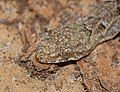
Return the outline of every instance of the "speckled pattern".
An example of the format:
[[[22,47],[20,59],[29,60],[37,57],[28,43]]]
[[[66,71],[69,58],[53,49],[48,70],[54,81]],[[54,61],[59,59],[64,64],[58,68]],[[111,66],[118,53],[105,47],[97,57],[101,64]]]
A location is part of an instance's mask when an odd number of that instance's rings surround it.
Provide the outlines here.
[[[61,28],[59,28],[55,30],[46,30],[39,32],[39,42],[36,46],[35,52],[36,56],[39,60],[39,62],[46,63],[59,63],[68,61],[73,60],[77,60],[82,58],[89,54],[98,44],[107,40],[111,39],[117,35],[120,31],[120,17],[115,6],[116,6],[116,2],[112,1],[108,1],[106,2],[105,2],[96,9],[91,15],[91,16],[84,20],[79,23],[77,23],[71,24]]]

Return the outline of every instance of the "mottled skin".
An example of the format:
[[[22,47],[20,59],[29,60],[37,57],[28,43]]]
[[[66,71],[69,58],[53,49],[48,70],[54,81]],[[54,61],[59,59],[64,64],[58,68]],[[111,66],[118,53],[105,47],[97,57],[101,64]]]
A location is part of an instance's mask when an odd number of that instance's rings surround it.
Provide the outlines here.
[[[59,63],[68,61],[73,60],[78,60],[86,56],[99,44],[105,41],[109,40],[113,38],[119,33],[120,33],[120,15],[118,10],[118,3],[115,1],[107,1],[105,2],[96,8],[96,9],[90,16],[79,23],[76,23],[68,25],[64,27],[59,28],[55,30],[46,30],[42,31],[38,34],[39,36],[39,43],[37,43],[32,53],[34,53],[38,61],[38,62],[45,63]],[[28,56],[30,56],[29,54]]]

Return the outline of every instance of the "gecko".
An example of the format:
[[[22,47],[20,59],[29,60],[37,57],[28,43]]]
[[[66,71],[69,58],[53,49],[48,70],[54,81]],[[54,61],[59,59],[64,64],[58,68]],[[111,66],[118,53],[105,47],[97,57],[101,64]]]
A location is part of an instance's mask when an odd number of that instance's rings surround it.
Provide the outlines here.
[[[66,62],[79,60],[84,57],[85,57],[89,54],[100,44],[115,37],[116,35],[120,33],[120,7],[119,2],[112,0],[114,1],[106,1],[100,5],[86,18],[82,21],[78,23],[74,23],[67,25],[63,27],[58,28],[54,30],[44,30],[40,32],[39,31],[39,35],[38,39],[39,41],[35,46],[32,51],[30,51],[28,52],[30,53],[25,56],[24,55],[24,59],[28,59],[31,55],[33,53],[35,54],[35,58],[37,58],[37,62],[42,63],[47,63],[52,64]]]

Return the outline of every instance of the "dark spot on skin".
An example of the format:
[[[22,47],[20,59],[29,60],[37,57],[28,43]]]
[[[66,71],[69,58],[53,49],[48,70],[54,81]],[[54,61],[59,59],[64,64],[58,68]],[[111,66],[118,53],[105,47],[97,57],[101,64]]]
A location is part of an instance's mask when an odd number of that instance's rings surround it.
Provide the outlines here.
[[[4,51],[3,54],[6,54]]]
[[[27,61],[20,61],[19,64],[19,66],[23,67],[27,67]]]
[[[7,37],[10,37],[10,35],[7,35]]]

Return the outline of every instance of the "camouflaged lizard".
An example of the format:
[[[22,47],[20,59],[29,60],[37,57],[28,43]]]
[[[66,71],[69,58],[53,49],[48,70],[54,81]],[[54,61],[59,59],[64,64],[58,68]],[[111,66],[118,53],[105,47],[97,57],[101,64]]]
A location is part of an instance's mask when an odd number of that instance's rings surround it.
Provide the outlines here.
[[[30,54],[25,55],[24,58],[25,59],[29,59],[32,54],[35,54],[35,58],[37,58],[37,61],[41,63],[57,63],[68,62],[72,60],[78,60],[86,56],[99,44],[105,41],[109,40],[113,38],[119,33],[120,33],[120,6],[117,1],[112,0],[110,1],[106,1],[96,8],[91,15],[79,23],[76,23],[68,25],[64,27],[59,28],[54,30],[46,30],[39,32],[39,36],[38,39],[39,41],[35,46],[32,51],[29,51]]]

